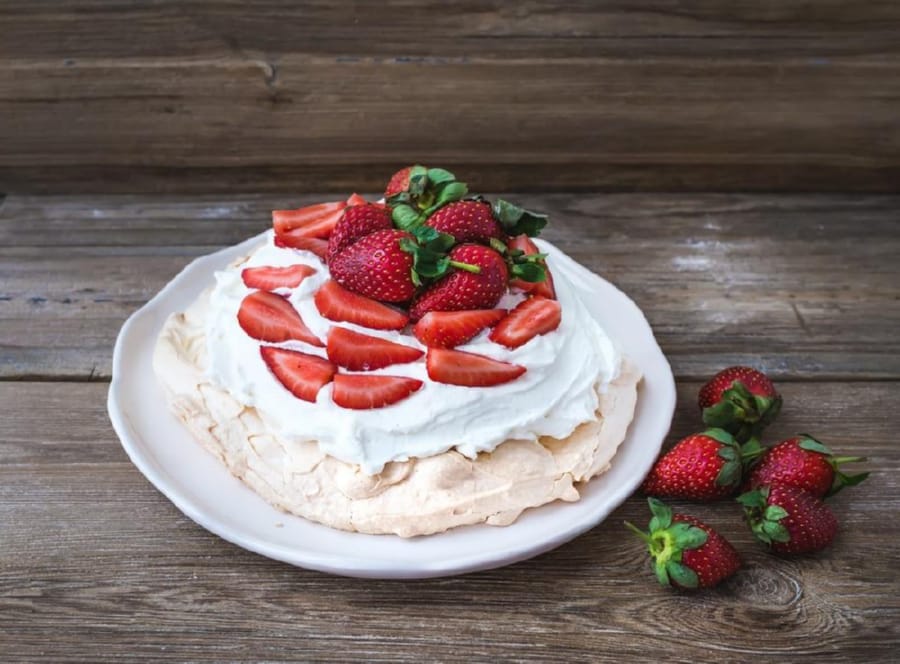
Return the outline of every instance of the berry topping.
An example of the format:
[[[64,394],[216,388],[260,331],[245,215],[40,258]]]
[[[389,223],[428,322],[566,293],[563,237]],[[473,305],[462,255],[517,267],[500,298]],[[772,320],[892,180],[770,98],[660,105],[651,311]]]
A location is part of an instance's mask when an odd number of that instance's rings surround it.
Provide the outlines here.
[[[314,299],[317,308],[324,317],[337,322],[347,322],[374,329],[389,330],[399,330],[406,326],[409,320],[407,315],[398,310],[347,290],[331,279],[323,285],[316,294]]]
[[[502,309],[484,309],[478,310],[443,312],[433,311],[426,314],[417,322],[413,330],[417,339],[426,346],[432,347],[451,348],[468,342],[483,330],[496,324],[508,313]]]
[[[401,246],[401,240],[412,240],[412,234],[396,229],[388,229],[374,232],[358,240],[331,258],[329,262],[332,278],[346,288],[367,297],[387,302],[407,302],[415,293],[416,287],[412,277],[414,256]]]
[[[351,244],[374,232],[393,228],[390,212],[385,206],[371,204],[353,205],[346,208],[331,235],[329,240],[327,257],[329,261]]]
[[[339,374],[334,377],[333,399],[336,404],[344,408],[361,410],[379,408],[391,405],[405,399],[423,386],[423,381],[406,377],[381,375]]]
[[[325,345],[307,328],[299,314],[286,299],[276,294],[264,291],[257,291],[246,296],[241,303],[237,316],[240,326],[250,337],[262,341],[276,343],[292,340],[299,340],[320,348]]]
[[[247,268],[243,269],[241,274],[244,284],[248,287],[263,290],[273,290],[279,288],[295,288],[307,277],[315,273],[315,269],[302,263],[285,267],[270,267],[266,266]]]
[[[427,355],[426,364],[429,377],[436,382],[469,387],[485,387],[498,385],[514,380],[526,372],[525,367],[496,360],[477,354],[440,348],[430,348]]]
[[[265,363],[282,385],[298,398],[310,402],[315,402],[317,394],[322,387],[331,381],[335,374],[335,366],[330,362],[320,357],[291,350],[269,346],[262,346],[259,351]]]
[[[558,328],[561,321],[561,307],[557,301],[538,296],[533,296],[519,303],[504,319],[500,321],[492,331],[489,338],[493,341],[509,348],[516,348],[523,345],[536,336],[546,334]]]
[[[336,364],[352,371],[370,371],[396,364],[413,362],[423,356],[423,351],[415,348],[376,337],[359,333],[340,327],[333,327],[328,334],[327,343],[327,353],[330,360]]]

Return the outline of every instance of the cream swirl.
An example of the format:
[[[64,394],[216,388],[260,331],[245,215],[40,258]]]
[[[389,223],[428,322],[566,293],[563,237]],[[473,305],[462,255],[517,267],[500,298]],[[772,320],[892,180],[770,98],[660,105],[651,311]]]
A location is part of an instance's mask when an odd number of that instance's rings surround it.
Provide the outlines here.
[[[510,439],[532,440],[542,436],[565,438],[580,424],[594,419],[600,393],[617,376],[621,357],[614,344],[583,304],[576,284],[577,264],[546,242],[537,241],[540,249],[546,253],[563,314],[557,331],[537,337],[515,350],[490,342],[485,331],[459,349],[526,366],[528,372],[511,383],[481,389],[433,383],[427,375],[424,361],[390,366],[371,373],[415,377],[426,385],[407,399],[386,408],[358,411],[341,408],[332,401],[330,384],[321,390],[315,404],[297,399],[280,384],[259,357],[259,342],[247,336],[236,321],[241,300],[251,291],[241,280],[242,267],[306,264],[318,270],[295,289],[282,290],[310,330],[323,339],[335,323],[320,316],[312,296],[329,277],[328,268],[310,252],[275,247],[271,230],[260,237],[260,247],[242,264],[217,273],[206,328],[208,352],[207,374],[210,381],[228,391],[238,401],[256,408],[269,427],[287,442],[317,441],[324,452],[343,461],[358,464],[367,475],[379,472],[387,462],[432,456],[453,449],[470,458]],[[339,322],[344,327],[425,350],[409,332],[379,331]],[[326,350],[293,341],[275,345],[323,356]],[[513,291],[505,296],[500,306],[513,307],[523,296]]]

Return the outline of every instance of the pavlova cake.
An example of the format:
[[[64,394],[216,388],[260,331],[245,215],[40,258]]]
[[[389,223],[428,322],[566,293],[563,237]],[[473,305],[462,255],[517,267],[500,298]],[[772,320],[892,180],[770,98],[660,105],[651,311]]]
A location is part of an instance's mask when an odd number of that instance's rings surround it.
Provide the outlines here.
[[[273,212],[274,228],[262,234],[253,252],[221,272],[194,305],[166,320],[155,349],[154,366],[172,410],[204,446],[259,495],[278,508],[334,528],[376,534],[425,535],[468,524],[509,525],[526,509],[558,500],[577,501],[583,484],[608,469],[634,414],[640,370],[624,357],[585,304],[595,276],[547,243],[534,239],[548,219],[504,201],[469,195],[467,187],[446,170],[413,165],[393,175],[381,202],[368,202],[362,197]]]

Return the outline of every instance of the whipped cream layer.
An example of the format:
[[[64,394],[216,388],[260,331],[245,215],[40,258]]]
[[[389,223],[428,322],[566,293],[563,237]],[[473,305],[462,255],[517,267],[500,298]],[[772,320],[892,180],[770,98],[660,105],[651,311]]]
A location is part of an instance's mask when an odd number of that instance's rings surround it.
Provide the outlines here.
[[[332,401],[330,384],[323,388],[314,404],[296,398],[273,376],[259,355],[260,342],[249,337],[238,324],[237,315],[242,299],[252,291],[240,279],[243,267],[307,264],[318,271],[295,289],[281,289],[307,325],[324,342],[329,328],[338,326],[426,350],[410,332],[380,331],[322,318],[313,301],[314,294],[329,277],[328,267],[311,252],[276,247],[272,230],[261,235],[261,245],[245,263],[217,273],[206,326],[208,354],[206,373],[211,382],[225,389],[239,402],[256,408],[268,427],[290,445],[316,440],[325,453],[343,461],[359,465],[366,474],[379,473],[387,462],[432,456],[453,449],[471,458],[510,439],[535,440],[541,436],[568,437],[578,425],[595,419],[599,395],[618,374],[621,357],[617,348],[580,300],[577,265],[547,242],[536,241],[540,250],[549,254],[547,259],[562,310],[562,321],[557,331],[537,337],[515,350],[488,341],[488,330],[458,349],[525,366],[528,372],[512,382],[492,387],[475,388],[435,383],[428,378],[424,359],[367,373],[415,377],[425,382],[423,388],[399,403],[384,408],[358,411],[341,408]],[[326,351],[295,340],[274,345],[325,357]],[[510,291],[498,306],[511,309],[524,296]]]

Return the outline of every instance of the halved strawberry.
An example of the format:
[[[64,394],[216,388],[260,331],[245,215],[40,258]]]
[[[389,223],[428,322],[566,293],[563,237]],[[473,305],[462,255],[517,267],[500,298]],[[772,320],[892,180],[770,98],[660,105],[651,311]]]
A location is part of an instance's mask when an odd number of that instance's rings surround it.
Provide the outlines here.
[[[429,377],[436,382],[463,386],[478,387],[493,386],[512,381],[526,372],[525,367],[496,360],[480,355],[461,351],[438,348],[430,348],[427,355],[426,364]]]
[[[496,324],[508,313],[502,309],[482,309],[475,310],[448,312],[431,311],[423,316],[414,326],[413,331],[418,340],[429,347],[451,348],[466,343],[483,330]]]
[[[276,210],[272,211],[273,224],[276,234],[283,236],[290,234],[301,237],[327,238],[333,227],[339,219],[343,210],[348,204],[344,201],[333,201],[335,202],[322,203],[291,210]]]
[[[296,397],[305,401],[314,402],[319,391],[322,387],[332,380],[336,372],[335,366],[326,359],[301,352],[270,346],[260,346],[260,353],[265,363],[282,385]]]
[[[425,354],[421,350],[372,336],[358,333],[342,327],[334,327],[329,331],[326,348],[329,359],[336,364],[353,371],[368,371],[382,368],[394,364],[413,362]]]
[[[310,251],[325,262],[328,249],[328,240],[306,237],[296,236],[289,234],[282,236],[276,235],[274,239],[274,244],[279,247]]]
[[[544,268],[546,277],[544,281],[536,282],[529,282],[522,279],[511,278],[509,286],[518,288],[524,292],[549,298],[550,299],[556,299],[555,290],[552,275],[544,260],[540,263]],[[522,251],[526,255],[531,255],[541,253],[532,240],[527,235],[524,234],[511,238],[508,243],[509,249]]]
[[[361,410],[379,408],[399,402],[423,386],[423,382],[413,378],[397,376],[381,375],[339,374],[334,377],[333,399],[336,404],[344,408]]]
[[[273,290],[277,288],[295,288],[307,277],[315,273],[315,269],[302,263],[290,266],[284,267],[275,267],[263,266],[243,269],[241,274],[244,284],[248,287],[263,290]]]
[[[405,313],[371,299],[347,290],[334,281],[329,279],[316,293],[314,299],[319,312],[327,319],[338,322],[349,322],[373,329],[392,330],[399,330],[407,325],[409,318]]]
[[[511,348],[516,348],[526,343],[536,336],[545,334],[554,330],[561,324],[561,308],[558,302],[541,296],[533,296],[523,301],[506,316],[492,331],[489,336],[492,341]]]
[[[314,346],[323,347],[324,345],[306,326],[298,313],[286,299],[276,294],[264,291],[255,291],[245,297],[241,303],[237,316],[240,326],[251,337],[258,340],[275,343],[291,340],[303,341]]]

